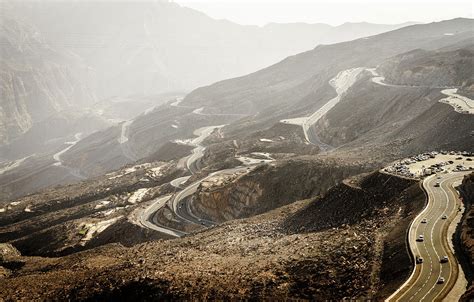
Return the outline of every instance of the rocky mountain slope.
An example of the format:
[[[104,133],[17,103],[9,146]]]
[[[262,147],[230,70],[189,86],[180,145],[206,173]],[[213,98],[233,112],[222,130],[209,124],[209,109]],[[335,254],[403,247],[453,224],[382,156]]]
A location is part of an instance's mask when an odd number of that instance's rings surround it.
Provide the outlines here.
[[[415,25],[369,38],[325,46],[320,46],[313,50],[289,58],[277,64],[247,76],[219,82],[210,86],[197,89],[188,95],[177,107],[171,108],[164,106],[133,122],[130,129],[130,136],[138,145],[134,148],[142,157],[159,148],[163,141],[156,136],[165,125],[160,121],[169,121],[171,127],[173,118],[181,124],[191,120],[199,126],[201,121],[207,119],[210,126],[213,122],[231,124],[224,130],[231,134],[235,133],[246,134],[270,127],[283,118],[316,110],[334,96],[334,89],[327,83],[335,74],[345,68],[376,65],[389,57],[405,51],[423,47],[430,49],[442,47],[465,40],[474,35],[474,31],[470,31],[473,21],[468,19],[457,19],[426,25]],[[91,149],[86,140],[74,147],[82,149],[82,154],[87,157],[89,164],[95,158],[87,149]],[[105,137],[100,140],[104,150],[99,151],[104,154],[110,148]],[[452,36],[445,36],[444,32],[457,32]],[[183,126],[175,130],[171,129],[170,133],[182,131]],[[196,114],[198,109],[206,114]],[[117,164],[109,167],[118,168]],[[144,127],[146,132],[141,131]],[[116,149],[117,144],[113,143]]]
[[[10,247],[5,247],[2,260],[3,274],[7,276],[0,280],[0,291],[7,300],[21,298],[36,299],[50,297],[56,299],[112,299],[119,297],[147,299],[159,298],[176,299],[199,298],[206,299],[245,299],[269,297],[287,297],[308,299],[383,298],[400,283],[409,271],[409,259],[407,254],[393,252],[403,250],[405,232],[403,226],[407,224],[421,207],[424,199],[423,193],[415,182],[403,180],[379,173],[374,173],[348,181],[331,189],[325,197],[312,201],[297,202],[249,219],[233,221],[182,239],[167,241],[155,241],[128,248],[112,245],[64,257],[54,258],[26,257],[20,256]],[[359,212],[363,215],[351,220],[341,219],[338,209]],[[399,271],[386,273],[387,267],[393,267],[396,262]],[[308,213],[313,209],[324,219],[317,219]],[[382,190],[393,194],[381,194]]]
[[[372,81],[373,76],[368,73],[365,77],[360,79],[335,107],[318,122],[316,130],[321,140],[328,144],[339,148],[341,152],[358,150],[362,152],[373,154],[391,154],[394,158],[430,150],[453,148],[457,150],[472,150],[474,146],[470,133],[474,130],[474,117],[469,114],[460,114],[454,111],[451,106],[438,102],[446,96],[439,92],[443,89],[434,89],[425,85],[401,85],[390,86],[377,84]],[[454,64],[447,64],[438,73],[441,77],[450,73],[451,68],[456,68]],[[435,85],[449,86],[453,83],[448,79],[444,81],[438,81]],[[474,63],[473,57],[467,57],[465,65]],[[461,48],[457,53],[462,53],[465,48]],[[468,78],[468,74],[464,74],[464,79]],[[401,72],[407,73],[400,67]],[[388,84],[390,79],[385,79]]]
[[[182,104],[211,107],[216,107],[222,110],[231,108],[243,113],[257,111],[265,107],[274,107],[285,103],[295,105],[307,104],[310,98],[313,103],[317,104],[316,92],[320,89],[339,72],[346,69],[357,67],[369,67],[376,66],[389,57],[418,48],[429,49],[435,49],[472,38],[473,33],[472,26],[474,21],[470,19],[455,19],[423,25],[415,25],[370,37],[329,45],[321,45],[310,51],[289,57],[281,62],[247,76],[223,81],[195,90],[185,98]],[[447,32],[457,33],[449,36],[443,35]]]
[[[175,191],[168,183],[174,178],[182,175],[183,171],[175,168],[174,163],[153,162],[126,168],[119,171],[77,184],[58,187],[36,193],[7,203],[3,202],[0,206],[0,221],[3,227],[0,232],[0,242],[11,241],[23,254],[32,255],[55,256],[70,253],[100,245],[113,242],[120,242],[128,245],[146,240],[168,237],[155,232],[148,232],[140,227],[132,224],[126,217],[143,202],[151,200],[157,196]]]
[[[223,181],[220,177],[210,178],[200,185],[192,203],[192,211],[198,215],[219,223],[235,219],[248,217],[266,212],[294,201],[306,199],[323,193],[346,177],[370,168],[347,162],[339,162],[332,160],[312,160],[296,157],[291,160],[285,161],[283,160],[274,165],[264,165],[251,174],[236,178]]]
[[[44,37],[29,25],[3,12],[0,32],[1,46],[2,52],[0,85],[1,89],[0,124],[0,146],[4,146],[28,131],[37,123],[40,123],[60,112],[67,111],[90,104],[94,101],[94,96],[80,80],[80,73],[85,71],[86,67],[76,58],[66,53],[58,51],[52,48],[44,41]],[[88,123],[101,123],[92,117],[88,117]],[[1,155],[0,160],[7,155]]]
[[[231,166],[236,143],[240,153],[262,152],[315,155],[321,146],[308,146],[302,138],[303,128],[279,122],[284,119],[312,114],[336,96],[336,92],[330,81],[345,68],[381,66],[379,72],[394,62],[410,55],[416,49],[423,49],[424,59],[419,62],[442,60],[448,68],[439,71],[447,75],[458,69],[457,79],[468,75],[465,70],[457,68],[472,61],[467,41],[474,36],[472,29],[473,19],[456,19],[436,23],[411,26],[371,37],[331,45],[319,46],[313,50],[288,58],[279,63],[247,76],[228,80],[197,89],[182,99],[174,99],[130,121],[83,138],[62,154],[63,165],[81,173],[85,177],[94,177],[144,158],[154,157],[161,158],[160,150],[166,153],[166,146],[176,140],[184,140],[193,137],[193,132],[200,127],[225,124],[221,136],[211,148],[232,156],[226,164]],[[341,95],[339,102],[310,129],[328,147],[339,147],[333,156],[342,157],[346,156],[364,158],[368,155],[379,164],[409,153],[449,147],[466,150],[472,147],[470,137],[472,116],[454,112],[451,106],[437,102],[443,97],[441,88],[420,86],[412,87],[395,87],[377,84],[369,68],[359,74],[358,80]],[[206,155],[203,160],[212,166],[222,161],[212,161],[212,156]],[[441,76],[447,81],[438,84],[451,85],[450,76]],[[401,66],[412,66],[406,62]]]
[[[387,82],[401,85],[422,86],[461,86],[474,82],[474,76],[472,73],[474,61],[473,59],[474,53],[474,46],[471,39],[454,45],[455,49],[446,51],[442,49],[437,51],[416,50],[396,56],[385,62],[379,67],[380,72],[385,75]]]

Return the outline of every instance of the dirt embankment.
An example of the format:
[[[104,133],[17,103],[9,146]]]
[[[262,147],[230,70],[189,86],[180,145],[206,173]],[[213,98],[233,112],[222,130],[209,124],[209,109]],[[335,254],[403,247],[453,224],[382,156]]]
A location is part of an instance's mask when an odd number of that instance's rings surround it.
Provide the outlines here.
[[[406,240],[406,231],[411,221],[423,207],[425,200],[425,195],[417,182],[376,172],[353,182],[346,181],[330,189],[324,197],[316,200],[300,210],[284,222],[283,227],[291,233],[310,233],[345,228],[359,235],[355,237],[367,235],[366,240],[372,250],[366,264],[372,267],[370,274],[370,283],[366,298],[374,297],[378,299],[387,297],[403,283],[411,271],[412,263],[408,252]],[[344,257],[339,265],[346,266],[350,264]],[[345,276],[350,284],[352,277],[349,273]]]
[[[466,276],[469,281],[467,292],[462,296],[461,301],[472,301],[474,298],[474,284],[472,276],[472,270],[474,267],[474,209],[473,205],[474,201],[474,173],[472,173],[465,177],[460,188],[466,210],[462,220],[460,228],[458,228],[461,251],[465,256],[467,264],[465,268]]]
[[[194,197],[192,205],[196,213],[217,222],[227,221],[232,219],[248,217],[263,213],[298,200],[306,199],[323,193],[345,178],[368,170],[368,167],[347,163],[336,163],[331,160],[322,160],[318,161],[301,159],[283,161],[276,164],[263,165],[248,174],[236,179],[216,181],[217,184],[201,185]]]

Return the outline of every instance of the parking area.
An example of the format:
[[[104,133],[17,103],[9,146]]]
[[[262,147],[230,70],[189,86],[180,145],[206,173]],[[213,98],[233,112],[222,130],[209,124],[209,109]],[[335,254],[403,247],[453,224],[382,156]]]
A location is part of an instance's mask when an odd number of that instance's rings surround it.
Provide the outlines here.
[[[383,172],[405,177],[417,179],[420,179],[427,176],[438,173],[445,173],[463,171],[474,170],[474,153],[465,151],[434,151],[420,154],[397,161],[382,169]]]

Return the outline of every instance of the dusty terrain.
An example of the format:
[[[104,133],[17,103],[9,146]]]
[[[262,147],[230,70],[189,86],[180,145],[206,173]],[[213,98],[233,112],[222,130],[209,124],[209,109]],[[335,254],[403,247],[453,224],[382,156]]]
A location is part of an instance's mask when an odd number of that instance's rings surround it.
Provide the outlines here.
[[[439,102],[444,96],[440,87],[424,87],[432,78],[430,57],[434,60],[437,85],[461,85],[459,93],[470,94],[470,78],[461,83],[458,78],[466,76],[466,71],[457,67],[473,60],[464,42],[473,36],[471,19],[456,19],[411,28],[340,44],[320,46],[247,76],[220,82],[195,90],[184,98],[172,100],[133,119],[83,138],[52,155],[40,155],[33,161],[25,159],[1,175],[0,223],[1,260],[0,267],[0,297],[10,300],[218,299],[305,299],[316,300],[369,299],[380,300],[387,297],[406,280],[413,266],[406,247],[406,229],[427,200],[417,179],[378,171],[393,161],[423,152],[447,150],[474,151],[474,115],[461,113],[450,105]],[[460,231],[464,251],[472,262],[471,210],[467,213]],[[50,179],[69,181],[76,172],[85,177],[83,181],[36,191]],[[331,86],[331,78],[356,68],[358,76],[338,87]],[[307,129],[284,121],[295,118],[311,119],[318,112],[326,113]],[[387,84],[374,75],[388,67],[376,68],[379,64],[399,64],[400,68],[387,75]],[[464,182],[466,206],[472,194],[471,179]],[[411,71],[411,62],[418,64],[419,75]],[[419,47],[427,49],[420,54],[409,52]],[[439,68],[440,63],[452,64],[449,69]],[[335,99],[329,110],[324,104]],[[460,57],[460,61],[450,58],[450,53]],[[445,36],[451,30],[460,34]],[[404,85],[410,79],[417,85]]]
[[[45,190],[11,202],[4,202],[0,207],[1,212],[0,221],[2,227],[0,231],[0,241],[5,242],[11,242],[26,255],[41,255],[54,256],[67,254],[111,242],[120,242],[127,245],[154,239],[168,237],[133,225],[126,218],[140,203],[174,190],[167,182],[183,174],[183,170],[177,170],[174,164],[155,162],[132,166],[91,180],[75,184]]]
[[[354,179],[335,187],[322,199],[300,201],[252,218],[232,221],[188,237],[169,241],[156,241],[127,248],[116,245],[112,245],[59,258],[22,257],[13,252],[7,253],[2,263],[7,277],[0,280],[0,291],[7,300],[48,298],[58,300],[67,299],[156,298],[181,299],[192,298],[211,299],[282,297],[321,299],[366,298],[385,296],[394,284],[401,283],[409,270],[410,261],[404,249],[393,245],[404,245],[403,225],[407,224],[423,203],[424,197],[416,182],[399,179],[375,172],[359,179]],[[341,209],[361,213],[350,220],[340,218]],[[384,272],[397,261],[398,272]],[[390,195],[381,193],[381,188],[391,188]],[[322,215],[325,219],[318,219],[316,215]],[[309,214],[315,211],[316,216]]]
[[[474,297],[473,269],[474,265],[474,209],[473,205],[474,199],[474,173],[472,173],[464,179],[461,188],[462,195],[466,209],[460,229],[460,242],[461,250],[465,257],[464,262],[464,268],[467,278],[471,282],[467,291],[462,298],[463,301],[471,301]]]

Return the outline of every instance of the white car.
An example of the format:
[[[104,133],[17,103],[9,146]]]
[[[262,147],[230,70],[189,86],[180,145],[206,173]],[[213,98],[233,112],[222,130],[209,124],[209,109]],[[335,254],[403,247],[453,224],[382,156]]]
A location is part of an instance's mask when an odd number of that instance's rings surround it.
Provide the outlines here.
[[[425,218],[423,218],[421,222],[422,223],[427,223],[427,219]]]
[[[422,242],[424,241],[424,236],[423,235],[419,235],[417,239],[417,241]]]
[[[442,217],[443,221],[445,219],[447,219],[447,215],[443,215]]]
[[[448,256],[444,255],[446,256],[444,256],[440,259],[440,263],[445,263],[449,261]]]
[[[437,283],[439,284],[443,284],[445,282],[445,278],[443,277],[439,277]]]

